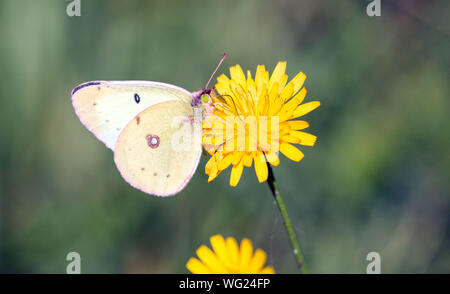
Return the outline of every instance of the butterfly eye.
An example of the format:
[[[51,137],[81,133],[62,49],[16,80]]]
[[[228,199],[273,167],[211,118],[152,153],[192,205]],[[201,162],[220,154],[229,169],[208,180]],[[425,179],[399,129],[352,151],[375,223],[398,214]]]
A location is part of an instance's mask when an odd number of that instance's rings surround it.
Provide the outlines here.
[[[209,102],[210,98],[209,95],[205,94],[204,93],[201,97],[202,102],[205,103]]]
[[[134,99],[137,104],[140,102],[140,97],[136,92],[134,95]]]

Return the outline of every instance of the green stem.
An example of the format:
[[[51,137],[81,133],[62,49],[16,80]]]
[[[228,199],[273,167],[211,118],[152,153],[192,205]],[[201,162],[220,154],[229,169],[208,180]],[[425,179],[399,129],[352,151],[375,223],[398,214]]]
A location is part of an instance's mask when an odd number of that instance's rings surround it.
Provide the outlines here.
[[[280,193],[274,177],[272,169],[269,163],[267,163],[269,173],[267,182],[268,182],[271,191],[281,214],[285,227],[287,231],[296,261],[298,268],[301,273],[306,274],[307,272],[306,266],[304,262],[303,254],[302,253],[290,219],[285,205]]]

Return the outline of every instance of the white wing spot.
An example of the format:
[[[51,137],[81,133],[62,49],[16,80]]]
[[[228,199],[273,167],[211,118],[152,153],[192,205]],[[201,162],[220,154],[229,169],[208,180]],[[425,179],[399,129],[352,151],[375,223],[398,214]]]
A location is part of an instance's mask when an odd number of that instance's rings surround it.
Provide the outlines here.
[[[160,138],[156,135],[152,135],[150,134],[145,137],[147,141],[148,146],[154,149],[158,147],[160,143]]]

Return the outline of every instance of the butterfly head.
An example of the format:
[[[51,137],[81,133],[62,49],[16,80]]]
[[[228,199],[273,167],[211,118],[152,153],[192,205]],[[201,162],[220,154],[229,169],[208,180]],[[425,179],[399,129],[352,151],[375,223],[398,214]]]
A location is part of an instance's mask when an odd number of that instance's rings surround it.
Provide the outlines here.
[[[214,110],[213,100],[211,99],[215,96],[214,88],[206,88],[193,93],[192,94],[192,101],[191,103],[193,107],[197,107],[201,108],[203,114],[206,115],[211,114]]]
[[[212,88],[206,88],[192,93],[192,100],[191,105],[195,107],[195,106],[199,106],[202,104],[204,104],[211,103],[212,99],[211,98],[212,93],[214,89]]]

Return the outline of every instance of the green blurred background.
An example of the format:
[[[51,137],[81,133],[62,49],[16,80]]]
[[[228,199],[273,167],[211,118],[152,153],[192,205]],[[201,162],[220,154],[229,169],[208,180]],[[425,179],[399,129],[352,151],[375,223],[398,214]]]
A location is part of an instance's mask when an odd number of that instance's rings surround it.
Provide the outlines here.
[[[314,148],[303,147],[305,157],[299,165],[283,157],[280,166],[274,170],[301,244],[310,271],[314,273],[366,273],[367,253],[374,251],[381,253],[382,273],[450,273],[449,211],[450,147],[449,123],[450,97],[450,3],[446,1],[381,1],[381,17],[367,17],[365,1],[237,1],[81,1],[81,17],[66,16],[66,0],[0,0],[0,273],[65,273],[67,252],[80,252],[82,273],[186,273],[185,264],[201,244],[208,244],[210,235],[218,234],[251,239],[255,246],[268,251],[268,261],[278,273],[292,273],[296,270],[286,233],[267,185],[258,183],[253,169],[246,169],[237,188],[229,187],[229,170],[208,185],[203,158],[196,174],[185,190],[175,197],[159,198],[140,193],[124,182],[115,167],[112,153],[80,123],[71,105],[70,92],[76,85],[89,80],[147,80],[167,82],[193,91],[202,88],[223,52],[230,54],[220,72],[235,64],[254,71],[259,63],[272,70],[278,60],[286,60],[290,77],[300,71],[307,73],[307,100],[321,100],[322,106],[305,118],[312,123],[309,131],[320,138]]]

